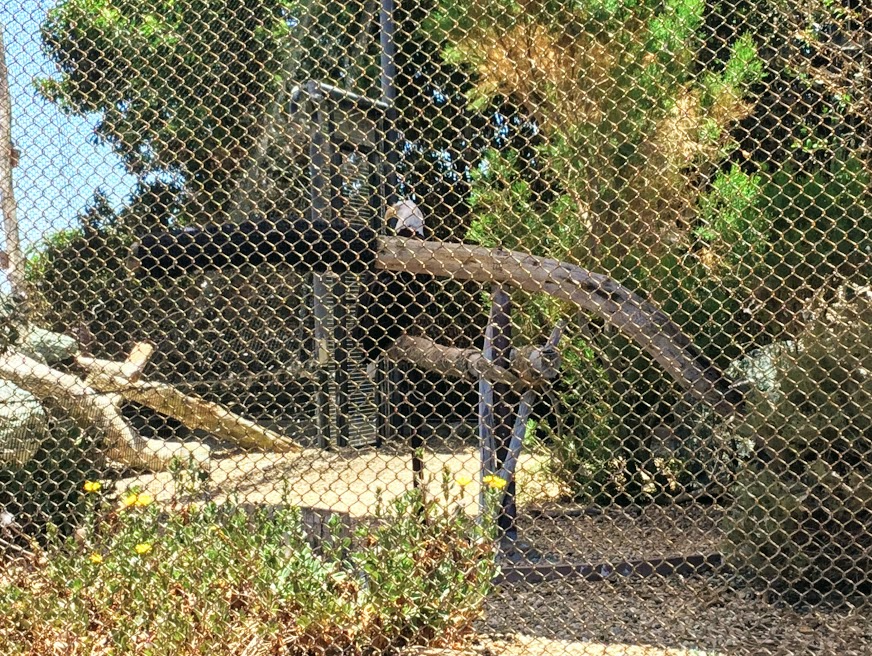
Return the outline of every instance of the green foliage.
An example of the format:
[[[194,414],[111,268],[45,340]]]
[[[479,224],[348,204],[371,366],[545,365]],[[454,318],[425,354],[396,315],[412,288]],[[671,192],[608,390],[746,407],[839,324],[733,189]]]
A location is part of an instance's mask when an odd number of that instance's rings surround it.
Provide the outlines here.
[[[869,192],[872,176],[860,160],[845,153],[826,167],[803,172],[789,165],[773,172],[763,188],[766,201],[764,209],[772,218],[772,229],[780,236],[768,260],[774,276],[786,282],[791,289],[802,285],[814,290],[835,276],[850,278],[860,272],[868,273],[869,253],[872,248],[872,196]]]
[[[175,185],[142,185],[132,196],[127,206],[116,212],[98,191],[90,205],[76,217],[75,226],[50,236],[28,259],[26,273],[32,289],[32,320],[61,333],[86,329],[93,335],[89,347],[95,357],[123,361],[133,343],[147,338],[157,346],[149,375],[175,384],[228,379],[230,372],[258,373],[279,370],[300,359],[299,300],[305,291],[301,279],[282,266],[245,267],[224,275],[214,274],[204,277],[188,277],[166,282],[139,279],[126,270],[126,259],[136,238],[144,232],[187,223],[191,218],[183,211],[183,192]],[[291,383],[270,381],[275,386],[265,391],[249,383],[243,389],[253,397],[260,395],[266,403],[279,402]],[[239,387],[223,388],[213,385],[204,392],[212,399],[231,404],[240,404]],[[130,407],[136,425],[143,428],[141,418],[149,413]],[[270,348],[254,348],[251,342],[272,344]]]
[[[73,421],[65,410],[49,399],[38,400],[29,394],[25,394],[40,412],[32,414],[30,420],[39,424],[26,424],[20,427],[34,441],[35,449],[25,460],[9,462],[0,466],[0,512],[8,513],[14,523],[12,531],[4,531],[4,537],[11,537],[13,543],[26,543],[32,540],[42,540],[53,534],[69,535],[79,524],[84,514],[83,481],[97,476],[101,468],[102,457],[95,433],[84,430]],[[35,344],[21,344],[29,332],[28,317],[24,316],[21,304],[3,294],[0,300],[0,350],[4,352],[18,348],[37,361],[44,361],[40,352],[28,352]],[[6,380],[4,402],[13,404],[12,411],[3,420],[14,421],[16,412],[26,412],[26,403],[16,401],[15,391],[23,391]]]
[[[50,10],[41,31],[46,54],[57,65],[58,76],[38,80],[39,93],[66,111],[83,115],[98,114],[95,137],[113,147],[129,172],[147,180],[172,178],[181,181],[187,193],[183,202],[190,215],[204,222],[227,211],[236,185],[257,158],[259,166],[268,154],[260,152],[258,141],[269,125],[265,118],[283,110],[292,84],[308,78],[336,81],[347,78],[365,90],[374,86],[377,42],[367,39],[370,51],[354,52],[362,32],[371,26],[361,21],[362,7],[341,2],[314,3],[303,0],[260,0],[241,2],[218,0],[169,0],[156,4],[150,0],[65,0]],[[272,172],[282,180],[288,171]]]
[[[47,236],[40,248],[31,254],[26,265],[26,276],[32,288],[34,297],[31,302],[37,323],[61,332],[66,332],[81,325],[93,326],[99,318],[104,326],[112,321],[115,326],[130,326],[135,305],[130,300],[147,295],[147,289],[125,270],[125,259],[135,238],[136,226],[130,225],[130,216],[141,208],[136,202],[133,208],[119,216],[110,207],[104,194],[98,191],[89,206],[77,217],[77,225]],[[112,342],[104,333],[96,336],[100,343]],[[107,355],[114,357],[121,354],[110,350]]]
[[[703,80],[703,104],[710,107],[716,103],[727,94],[734,96],[738,93],[744,95],[752,85],[760,83],[765,77],[763,61],[758,57],[758,50],[752,36],[746,33],[742,35],[732,44],[729,56],[720,73],[708,73]]]
[[[233,3],[219,2],[166,2],[157,8],[154,3],[130,0],[67,0],[50,11],[43,27],[45,50],[57,65],[62,76],[38,82],[41,94],[70,112],[101,113],[96,136],[110,144],[123,159],[128,170],[136,174],[172,170],[185,173],[198,190],[219,199],[222,184],[240,162],[231,152],[232,143],[245,150],[253,140],[252,110],[265,104],[275,89],[273,79],[280,62],[271,54],[278,49],[280,17],[284,2]]]
[[[400,497],[384,508],[380,505],[376,512],[379,521],[374,530],[363,530],[361,534],[367,547],[353,552],[350,559],[366,582],[362,606],[372,618],[374,635],[362,637],[357,644],[382,649],[408,645],[457,642],[471,627],[471,622],[478,615],[496,572],[493,553],[495,517],[484,517],[481,526],[458,505],[459,495],[451,491],[447,474],[443,479],[442,500],[424,500],[417,490]],[[491,508],[496,508],[499,493],[489,492]]]
[[[717,258],[722,265],[729,267],[732,275],[741,278],[743,273],[759,269],[761,252],[768,246],[769,226],[764,213],[760,211],[761,179],[759,175],[749,175],[734,165],[727,173],[719,175],[713,183],[710,191],[699,199],[698,226],[694,232],[711,250],[710,254]],[[750,256],[757,254],[756,261],[752,261]]]
[[[682,392],[637,345],[620,335],[585,335],[572,328],[567,335],[562,380],[558,389],[561,432],[549,431],[555,471],[577,498],[626,499],[642,493],[647,499],[669,489],[678,490],[672,454],[659,452],[650,443],[651,420],[671,416]],[[761,264],[768,237],[767,218],[761,210],[760,179],[734,169],[717,177],[711,191],[699,198],[700,216],[697,241],[701,246],[693,256],[679,256],[683,249],[642,257],[627,256],[618,266],[624,282],[637,289],[651,288],[651,298],[697,338],[702,347],[715,347],[724,365],[741,351],[732,337],[742,329],[735,319],[742,303],[753,293],[754,275]],[[475,212],[468,239],[490,246],[529,251],[567,261],[584,261],[584,240],[590,236],[586,225],[576,217],[568,194],[544,204],[519,169],[517,152],[490,152],[470,199]],[[541,340],[558,318],[574,310],[546,296],[514,293],[522,309],[515,318],[524,339]],[[681,450],[680,485],[688,484],[705,467],[689,448]]]
[[[59,407],[44,403],[48,416],[48,434],[31,458],[22,467],[0,468],[0,508],[11,514],[18,528],[12,537],[14,542],[42,541],[54,534],[69,536],[81,523],[86,511],[83,481],[96,479],[100,475],[102,458],[97,439],[92,431],[83,430]]]
[[[745,421],[738,429],[738,434],[757,446],[757,458],[741,473],[735,488],[736,505],[725,521],[726,544],[732,563],[751,580],[771,587],[790,600],[814,601],[824,598],[832,600],[870,590],[869,582],[872,571],[870,523],[872,516],[872,418],[868,412],[872,398],[872,296],[868,287],[843,286],[834,299],[823,295],[807,310],[815,316],[791,348],[782,350],[775,361],[777,387],[757,392]]]
[[[606,375],[586,339],[570,330],[562,349],[564,373],[550,401],[555,402],[552,412],[555,420],[539,422],[537,428],[544,432],[547,448],[551,456],[546,463],[549,469],[578,502],[600,502],[620,496],[627,479],[624,463],[627,454],[623,451],[615,430],[618,420],[613,411],[614,396],[611,392]]]
[[[146,653],[159,655],[234,654],[244,647],[298,654],[393,652],[408,645],[450,646],[466,638],[496,575],[491,536],[455,505],[458,497],[446,484],[442,499],[424,501],[418,492],[409,493],[379,509],[372,525],[361,526],[353,539],[340,531],[340,522],[331,523],[325,543],[313,546],[298,509],[285,505],[247,510],[234,501],[189,505],[177,500],[162,508],[149,494],[130,490],[119,502],[90,495],[92,511],[81,540],[51,546],[36,570],[1,584],[0,602],[7,611],[0,620],[0,636],[14,636],[5,642],[8,654],[33,654],[62,637],[79,653],[90,653],[100,644],[121,653]]]
[[[606,273],[660,305],[721,368],[748,350],[797,329],[797,297],[837,276],[852,275],[866,268],[870,216],[867,169],[849,145],[851,130],[839,126],[846,118],[823,100],[809,108],[807,85],[783,60],[763,60],[758,51],[784,39],[762,20],[762,8],[739,3],[723,17],[700,2],[578,3],[557,7],[545,1],[522,6],[444,0],[431,28],[448,40],[445,58],[476,73],[472,102],[504,96],[525,110],[538,127],[537,140],[521,148],[490,152],[473,179],[469,239],[573,262]],[[682,486],[708,468],[684,447],[670,453],[653,435],[659,430],[692,431],[694,411],[677,411],[683,393],[633,341],[603,332],[584,342],[597,350],[596,366],[582,369],[591,409],[605,401],[611,413],[589,412],[601,420],[563,437],[576,445],[556,451],[573,463],[562,470],[578,472],[576,492],[583,495],[593,470],[608,468],[604,453],[614,448],[612,463],[624,463],[629,495],[651,485],[643,480],[675,481],[657,462],[678,462]],[[539,340],[563,308],[551,301],[518,294],[524,337]],[[801,94],[777,107],[794,107],[808,119],[786,116],[775,126],[773,108],[758,99],[787,90]],[[760,144],[789,133],[795,142],[789,156],[760,150]],[[600,440],[588,438],[611,431],[613,443],[604,449]],[[563,369],[574,385],[581,373]],[[810,155],[827,164],[806,167]],[[752,127],[762,120],[770,121],[765,132]],[[710,443],[699,454],[711,453],[718,445]],[[590,448],[587,463],[577,455]],[[574,414],[579,405],[566,403]]]

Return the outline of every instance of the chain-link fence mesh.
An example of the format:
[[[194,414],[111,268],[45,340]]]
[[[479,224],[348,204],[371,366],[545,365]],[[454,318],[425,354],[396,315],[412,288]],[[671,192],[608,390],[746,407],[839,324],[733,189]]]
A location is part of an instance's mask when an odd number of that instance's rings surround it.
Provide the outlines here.
[[[861,0],[423,0],[13,0],[0,9],[0,193],[5,239],[0,376],[0,653],[14,655],[395,654],[438,650],[485,656],[871,654],[872,569],[872,197],[870,190],[872,8]]]

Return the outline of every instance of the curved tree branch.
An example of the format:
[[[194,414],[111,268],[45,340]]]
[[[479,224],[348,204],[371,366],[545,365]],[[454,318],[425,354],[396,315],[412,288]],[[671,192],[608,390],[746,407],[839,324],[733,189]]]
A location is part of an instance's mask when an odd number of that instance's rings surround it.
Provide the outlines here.
[[[380,238],[376,266],[383,269],[486,282],[497,282],[515,286],[526,291],[544,293],[575,304],[584,310],[603,318],[638,344],[656,360],[668,373],[697,397],[706,401],[720,414],[726,416],[742,410],[743,393],[697,349],[688,336],[661,310],[609,277],[563,262],[516,252],[457,243],[432,242],[395,237]]]
[[[316,270],[361,271],[370,266],[373,250],[376,268],[396,271],[512,285],[530,292],[547,294],[572,303],[586,311],[604,319],[642,347],[674,378],[695,396],[706,401],[723,417],[743,410],[743,392],[694,346],[690,338],[661,310],[609,277],[563,262],[516,252],[457,243],[433,242],[397,237],[376,237],[372,230],[300,219],[289,219],[277,222],[247,222],[243,224],[198,228],[146,236],[133,249],[127,265],[146,275],[159,276],[179,275],[200,269],[275,261]]]

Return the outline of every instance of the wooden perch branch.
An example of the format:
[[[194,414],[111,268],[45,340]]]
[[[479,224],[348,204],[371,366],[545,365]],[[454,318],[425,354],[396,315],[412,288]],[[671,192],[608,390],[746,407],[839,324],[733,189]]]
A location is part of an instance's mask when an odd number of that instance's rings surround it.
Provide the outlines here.
[[[154,350],[154,346],[148,342],[140,342],[135,344],[128,358],[123,362],[118,362],[89,357],[84,355],[77,356],[76,360],[78,364],[93,374],[118,375],[132,382],[139,380],[143,370]]]
[[[606,276],[566,263],[516,252],[455,243],[432,242],[394,237],[380,238],[376,266],[381,269],[462,279],[509,284],[527,291],[544,293],[575,304],[585,310],[603,318],[641,346],[672,376],[696,396],[707,401],[720,414],[725,416],[740,411],[743,395],[693,344],[675,323],[657,307]]]
[[[297,451],[301,448],[292,441],[252,421],[239,416],[220,404],[185,394],[168,384],[144,381],[129,381],[119,376],[108,376],[104,374],[94,374],[94,385],[100,389],[115,390],[128,400],[136,402],[175,419],[192,429],[205,431],[232,442],[243,448],[264,449],[283,452]]]
[[[484,378],[494,383],[505,383],[520,392],[532,386],[536,386],[556,377],[560,362],[559,353],[552,347],[528,347],[512,352],[510,359],[511,365],[508,369],[488,361],[481,352],[473,348],[459,348],[442,345],[428,338],[404,335],[397,339],[387,353],[388,358],[397,361],[408,361],[423,370],[433,372],[449,378],[466,378],[472,380]]]
[[[427,338],[404,335],[397,339],[394,345],[387,352],[388,358],[397,361],[408,361],[423,370],[433,372],[449,378],[466,378],[477,381],[481,376],[493,381],[505,383],[514,387],[522,385],[522,381],[511,371],[488,362],[479,351],[441,345]]]
[[[670,318],[653,304],[641,298],[612,279],[571,264],[521,253],[457,243],[432,242],[396,237],[374,238],[369,229],[356,231],[347,225],[331,225],[299,219],[265,226],[258,222],[212,228],[192,228],[148,236],[132,248],[128,266],[144,275],[182,275],[199,267],[218,268],[243,262],[282,261],[292,266],[305,266],[319,270],[360,270],[368,265],[372,242],[376,244],[376,268],[515,286],[530,292],[547,294],[572,303],[586,311],[603,318],[638,344],[697,398],[704,399],[720,414],[726,416],[742,410],[743,392],[712,364]]]
[[[130,357],[123,363],[101,360],[83,356],[76,357],[78,364],[89,371],[88,383],[99,392],[139,403],[160,413],[174,418],[191,429],[207,431],[245,448],[265,449],[284,452],[300,450],[298,445],[284,437],[234,413],[222,405],[191,395],[187,395],[168,384],[139,380],[142,368],[151,352],[152,347],[146,343],[140,343],[134,347]],[[135,373],[133,379],[122,375],[125,371]]]
[[[106,456],[132,468],[159,471],[167,469],[175,456],[186,460],[189,456],[202,463],[208,455],[208,449],[199,445],[181,444],[143,438],[133,429],[122,415],[110,396],[102,394],[74,375],[64,373],[18,352],[10,351],[0,356],[0,378],[5,378],[38,397],[52,399],[62,407],[82,426],[95,426],[103,432],[109,443]]]

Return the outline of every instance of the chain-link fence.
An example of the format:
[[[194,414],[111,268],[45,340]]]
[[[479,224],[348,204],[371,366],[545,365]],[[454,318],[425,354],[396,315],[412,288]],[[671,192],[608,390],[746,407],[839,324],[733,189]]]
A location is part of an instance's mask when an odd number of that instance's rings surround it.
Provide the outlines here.
[[[0,342],[0,653],[14,655],[366,655],[440,651],[497,656],[872,654],[872,238],[872,8],[862,0],[423,0],[13,0],[0,7],[0,193],[5,241]]]

